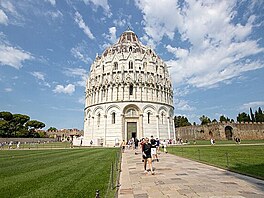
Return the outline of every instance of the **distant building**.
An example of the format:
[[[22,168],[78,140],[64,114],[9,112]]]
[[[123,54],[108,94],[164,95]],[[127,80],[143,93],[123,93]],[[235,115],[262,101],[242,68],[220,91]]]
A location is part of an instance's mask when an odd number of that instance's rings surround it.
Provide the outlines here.
[[[59,129],[61,130],[51,131],[47,131],[46,133],[49,138],[54,138],[58,141],[68,141],[73,140],[74,135],[76,137],[84,136],[83,135],[83,130],[73,129]]]
[[[90,145],[92,139],[93,145],[114,146],[133,137],[134,138],[150,137],[152,135],[161,139],[171,139],[175,138],[175,133],[173,121],[174,108],[173,105],[173,89],[167,65],[163,61],[152,49],[141,44],[136,34],[130,30],[126,30],[120,37],[117,43],[107,48],[101,55],[97,55],[93,63],[90,68],[90,73],[87,81],[85,94],[84,136],[82,139],[82,145]]]

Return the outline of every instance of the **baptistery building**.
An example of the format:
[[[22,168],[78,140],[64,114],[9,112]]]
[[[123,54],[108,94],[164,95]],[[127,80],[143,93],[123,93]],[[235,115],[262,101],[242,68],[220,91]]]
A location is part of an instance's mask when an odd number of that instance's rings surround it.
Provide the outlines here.
[[[90,73],[87,80],[85,93],[84,126],[84,136],[81,143],[83,145],[97,145],[110,146],[119,145],[124,140],[126,141],[131,138],[139,138],[153,136],[162,140],[175,138],[173,119],[174,110],[173,103],[173,90],[171,81],[167,66],[161,58],[155,53],[153,49],[143,45],[139,40],[137,35],[132,30],[128,30],[122,33],[117,43],[107,48],[101,55],[97,55],[90,68]]]

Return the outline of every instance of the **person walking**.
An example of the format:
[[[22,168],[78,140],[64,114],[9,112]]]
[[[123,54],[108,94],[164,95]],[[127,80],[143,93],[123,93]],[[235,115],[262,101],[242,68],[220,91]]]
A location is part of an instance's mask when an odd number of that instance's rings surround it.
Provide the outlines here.
[[[151,153],[153,161],[156,160],[158,163],[159,161],[157,154],[157,147],[156,149],[157,144],[156,140],[152,137],[154,136],[151,136],[151,141],[150,139],[151,147]]]
[[[147,162],[149,165],[149,167],[152,175],[154,175],[154,173],[152,165],[152,160],[151,151],[152,147],[151,149],[152,145],[149,143],[149,139],[147,138],[146,137],[145,142],[143,145],[143,151],[144,167],[144,173],[147,174],[148,172],[146,168],[147,166]]]
[[[122,152],[123,153],[124,153],[126,144],[124,139],[121,144]]]
[[[145,143],[145,138],[142,138],[140,142],[140,144],[142,155],[142,162],[144,162],[143,151],[143,146]]]

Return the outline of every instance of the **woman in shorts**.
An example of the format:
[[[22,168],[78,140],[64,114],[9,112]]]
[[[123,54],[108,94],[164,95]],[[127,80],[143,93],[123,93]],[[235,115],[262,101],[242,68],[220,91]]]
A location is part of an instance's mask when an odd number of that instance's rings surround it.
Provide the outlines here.
[[[147,168],[146,170],[147,165],[147,161],[148,162],[150,170],[151,170],[151,174],[154,175],[154,173],[152,165],[151,147],[151,145],[148,138],[147,139],[146,137],[145,142],[143,145],[143,149],[142,147],[143,152],[144,166],[144,172],[147,173]]]

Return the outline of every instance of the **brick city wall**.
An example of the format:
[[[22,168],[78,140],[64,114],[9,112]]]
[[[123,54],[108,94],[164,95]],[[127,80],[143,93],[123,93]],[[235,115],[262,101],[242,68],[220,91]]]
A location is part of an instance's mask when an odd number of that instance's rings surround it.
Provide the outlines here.
[[[234,139],[235,137],[239,137],[241,139],[253,140],[260,139],[264,139],[264,122],[256,122],[252,123],[252,122],[239,123],[221,122],[222,123],[216,122],[218,123],[211,123],[207,125],[201,125],[182,127],[176,128],[176,137],[180,138],[184,140],[191,140],[195,139],[200,140],[208,140],[212,137],[217,140],[221,140]]]

